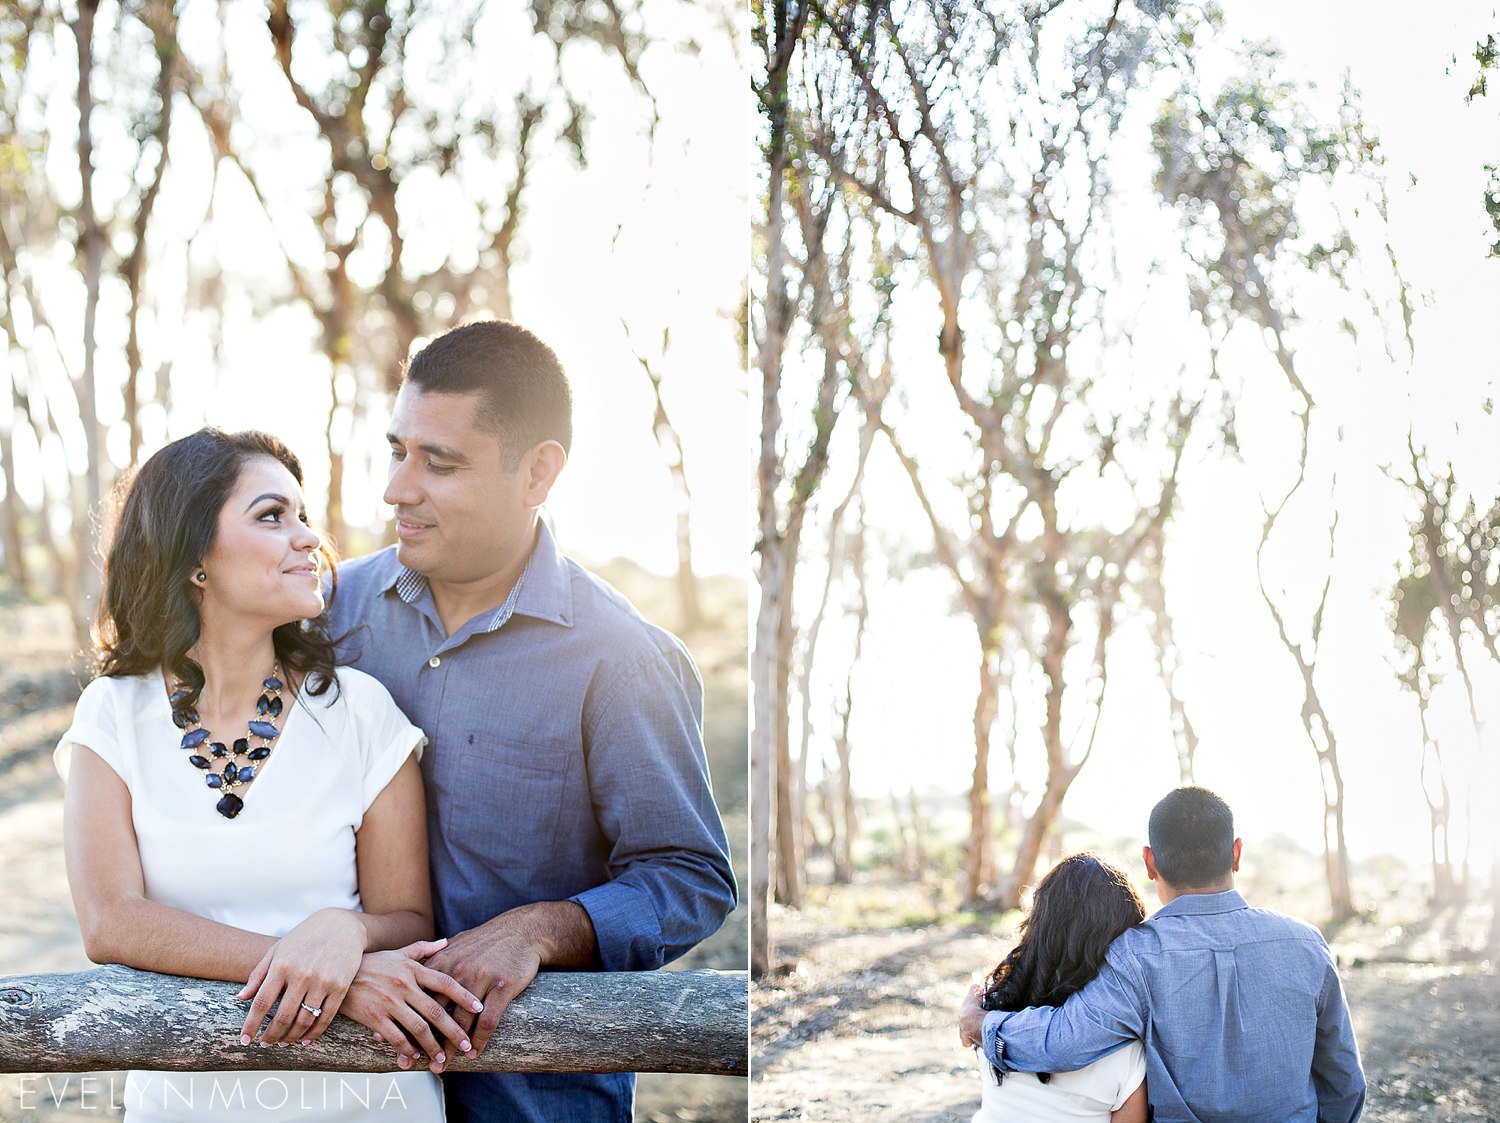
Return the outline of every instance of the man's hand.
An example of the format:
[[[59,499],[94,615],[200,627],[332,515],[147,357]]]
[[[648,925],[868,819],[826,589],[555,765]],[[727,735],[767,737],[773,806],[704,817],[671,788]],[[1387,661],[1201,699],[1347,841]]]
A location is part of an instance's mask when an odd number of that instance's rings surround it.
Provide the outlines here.
[[[966,1048],[982,1045],[982,1030],[984,1017],[987,1012],[980,1004],[980,986],[976,983],[970,987],[961,1005],[959,1015],[959,1032],[961,1043]]]
[[[446,947],[426,960],[428,967],[452,977],[483,1001],[483,1011],[477,1017],[459,1005],[452,1010],[454,1020],[470,1037],[474,1056],[483,1051],[506,1008],[531,982],[542,967],[593,967],[596,947],[592,925],[584,908],[572,902],[540,902],[508,911],[479,926],[450,937]]]
[[[429,966],[450,976],[483,1000],[483,1011],[477,1016],[460,1006],[453,1008],[453,1019],[470,1037],[473,1058],[484,1049],[499,1019],[511,1001],[532,982],[542,963],[542,947],[533,938],[504,931],[503,916],[451,938],[446,948],[429,959]]]
[[[366,953],[344,999],[341,1012],[371,1029],[397,1051],[400,1068],[407,1069],[420,1051],[428,1055],[432,1072],[441,1073],[448,1058],[438,1038],[445,1038],[454,1050],[476,1057],[467,1034],[443,1006],[450,1001],[458,1011],[468,1011],[469,1021],[482,1006],[478,998],[449,976],[420,962],[442,948],[444,941],[420,941],[398,950]]]

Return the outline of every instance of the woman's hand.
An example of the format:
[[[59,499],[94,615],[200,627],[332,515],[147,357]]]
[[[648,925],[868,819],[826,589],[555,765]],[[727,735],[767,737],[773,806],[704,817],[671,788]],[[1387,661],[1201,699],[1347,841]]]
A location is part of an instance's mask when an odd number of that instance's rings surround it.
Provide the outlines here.
[[[249,1044],[272,1006],[280,999],[276,1014],[261,1036],[261,1045],[286,1044],[294,1040],[308,1043],[323,1033],[332,1022],[359,967],[366,943],[366,929],[354,912],[341,909],[325,909],[313,914],[276,943],[255,967],[237,999],[254,998],[241,1034],[241,1044]]]
[[[982,1032],[983,1020],[986,1013],[981,1004],[980,986],[976,983],[969,988],[961,1005],[959,1015],[959,1032],[961,1044],[966,1048],[982,1045]]]
[[[455,1051],[475,1056],[468,1036],[444,1006],[450,1000],[458,1010],[478,1012],[484,1008],[478,999],[454,979],[419,962],[445,948],[447,940],[417,942],[395,951],[384,951],[365,954],[345,997],[341,1013],[373,1030],[377,1038],[389,1043],[398,1051],[398,1064],[405,1070],[421,1052],[428,1055],[432,1072],[441,1072],[448,1058],[438,1039],[443,1037]]]

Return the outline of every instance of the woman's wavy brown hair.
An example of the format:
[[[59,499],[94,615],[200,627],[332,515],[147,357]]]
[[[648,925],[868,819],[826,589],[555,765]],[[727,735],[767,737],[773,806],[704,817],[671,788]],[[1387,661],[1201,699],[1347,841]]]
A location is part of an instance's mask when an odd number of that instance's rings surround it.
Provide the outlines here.
[[[1125,871],[1089,851],[1065,857],[1036,884],[1030,913],[1021,921],[1019,942],[986,978],[980,1005],[987,1010],[1015,1011],[1031,1006],[1058,1006],[1096,976],[1114,939],[1146,918],[1144,903]]]
[[[191,579],[216,538],[220,512],[249,460],[265,455],[283,464],[301,486],[304,477],[299,460],[277,437],[254,431],[230,433],[206,427],[159,450],[116,488],[116,515],[106,557],[103,594],[95,634],[98,674],[108,676],[143,674],[162,668],[190,693],[183,705],[194,706],[205,682],[202,667],[187,654],[200,637],[201,619]],[[308,694],[321,695],[332,686],[337,693],[335,646],[326,605],[319,617],[277,626],[272,637],[277,658],[283,668],[304,678]],[[331,547],[322,541],[314,553],[330,580],[328,604],[336,586]]]

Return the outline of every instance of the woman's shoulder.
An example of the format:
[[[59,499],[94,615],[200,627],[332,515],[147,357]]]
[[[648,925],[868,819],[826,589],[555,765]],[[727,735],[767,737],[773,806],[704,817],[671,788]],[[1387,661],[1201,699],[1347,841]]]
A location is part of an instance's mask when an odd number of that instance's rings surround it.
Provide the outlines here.
[[[378,679],[367,673],[350,666],[339,666],[334,673],[335,681],[317,695],[311,695],[305,687],[301,692],[303,703],[331,714],[340,713],[358,728],[378,730],[395,721],[405,724],[406,718],[386,687]]]
[[[1141,1041],[1133,1039],[1122,1047],[1075,1072],[1053,1074],[1053,1081],[1066,1090],[1084,1092],[1104,1100],[1123,1101],[1139,1084],[1144,1075],[1144,1049]]]
[[[80,704],[87,700],[97,702],[107,700],[133,700],[148,694],[159,687],[165,689],[160,670],[130,675],[98,675],[85,685],[80,696]]]
[[[351,666],[338,666],[333,673],[335,682],[329,684],[328,688],[316,697],[325,706],[334,706],[336,698],[359,712],[364,706],[392,704],[388,690],[380,681],[369,674]]]

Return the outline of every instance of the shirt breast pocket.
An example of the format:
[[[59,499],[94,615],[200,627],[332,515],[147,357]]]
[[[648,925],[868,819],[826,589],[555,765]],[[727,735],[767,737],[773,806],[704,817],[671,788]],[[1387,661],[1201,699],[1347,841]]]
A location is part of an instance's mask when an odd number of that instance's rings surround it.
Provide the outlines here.
[[[461,839],[467,848],[484,855],[493,865],[534,864],[538,855],[553,850],[562,821],[576,752],[571,747],[554,743],[529,743],[496,735],[491,729],[460,732],[456,743],[438,747],[434,762],[434,791],[448,836]]]

